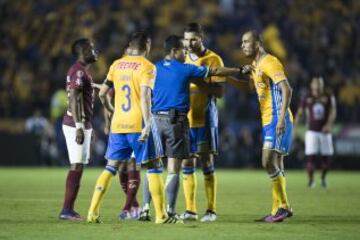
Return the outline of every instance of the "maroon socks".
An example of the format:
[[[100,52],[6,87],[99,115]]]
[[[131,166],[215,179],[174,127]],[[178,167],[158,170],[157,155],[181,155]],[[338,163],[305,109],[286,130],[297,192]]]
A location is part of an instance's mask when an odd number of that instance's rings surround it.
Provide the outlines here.
[[[325,179],[325,178],[330,166],[330,158],[327,156],[322,156],[321,159],[321,166],[322,170],[321,179]]]
[[[136,198],[137,193],[140,183],[140,171],[129,171],[127,172],[128,178],[127,185],[127,189],[126,193],[127,197],[125,205],[123,209],[124,210],[130,211],[131,207],[138,207],[139,205]]]
[[[308,175],[309,177],[309,181],[313,181],[314,172],[315,168],[315,162],[314,164],[315,158],[315,156],[308,156],[306,168],[307,168]]]
[[[69,170],[68,175],[66,181],[66,185],[64,201],[63,208],[65,210],[73,210],[75,201],[79,190],[80,184],[81,179],[83,171]]]

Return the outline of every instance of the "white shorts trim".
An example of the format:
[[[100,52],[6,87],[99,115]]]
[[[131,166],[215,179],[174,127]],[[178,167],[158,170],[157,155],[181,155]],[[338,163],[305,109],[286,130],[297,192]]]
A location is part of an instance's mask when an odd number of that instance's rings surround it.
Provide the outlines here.
[[[308,155],[315,155],[330,156],[334,154],[334,151],[332,139],[332,134],[330,133],[326,133],[311,131],[310,130],[306,132],[305,137],[305,154]]]
[[[68,153],[70,164],[80,163],[87,164],[89,163],[90,155],[90,148],[92,132],[94,130],[90,129],[85,129],[84,132],[84,141],[82,145],[77,144],[75,138],[76,140],[76,129],[77,128],[64,125],[63,126],[63,132],[65,137]]]

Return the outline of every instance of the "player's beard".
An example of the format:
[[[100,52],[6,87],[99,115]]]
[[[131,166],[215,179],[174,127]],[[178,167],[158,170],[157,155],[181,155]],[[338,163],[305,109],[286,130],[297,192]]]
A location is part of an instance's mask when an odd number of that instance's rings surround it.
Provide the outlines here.
[[[243,51],[244,55],[248,58],[254,58],[255,56],[255,51],[247,50],[248,51]]]
[[[201,44],[197,45],[193,45],[192,47],[190,46],[186,47],[186,52],[189,53],[196,53],[200,51],[201,49]]]
[[[89,56],[85,58],[85,61],[89,64],[93,63],[97,61],[97,57],[95,56]]]

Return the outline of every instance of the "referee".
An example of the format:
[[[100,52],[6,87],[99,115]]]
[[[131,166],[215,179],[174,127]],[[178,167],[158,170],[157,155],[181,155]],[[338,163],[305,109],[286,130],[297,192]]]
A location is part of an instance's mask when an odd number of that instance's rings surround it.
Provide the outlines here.
[[[187,117],[190,103],[190,82],[194,83],[207,92],[214,94],[222,89],[217,86],[206,83],[203,79],[210,76],[225,76],[239,74],[242,68],[228,68],[222,67],[210,68],[206,66],[197,66],[190,64],[184,64],[185,58],[185,51],[182,38],[178,36],[172,35],[165,40],[164,48],[165,52],[165,58],[156,63],[156,75],[153,93],[151,126],[153,133],[156,150],[159,157],[168,157],[168,175],[166,181],[165,187],[168,205],[167,212],[169,216],[176,216],[175,207],[179,186],[179,173],[182,160],[189,158],[190,147],[189,138],[189,125]]]

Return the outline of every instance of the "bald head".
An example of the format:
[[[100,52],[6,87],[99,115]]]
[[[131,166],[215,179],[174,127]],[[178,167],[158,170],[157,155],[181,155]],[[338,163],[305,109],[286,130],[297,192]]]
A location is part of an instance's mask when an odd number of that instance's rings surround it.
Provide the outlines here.
[[[324,91],[324,82],[323,77],[319,76],[321,77],[313,77],[311,81],[310,87],[311,89],[312,95],[317,96],[321,95]]]
[[[243,35],[247,34],[247,36],[248,34],[250,38],[251,37],[254,41],[259,42],[262,44],[263,40],[262,42],[262,36],[259,34],[260,33],[254,30],[252,30],[247,32]]]
[[[262,45],[262,39],[260,34],[256,31],[252,30],[252,31],[245,32],[242,37],[242,43],[241,47],[245,56],[250,57],[254,57],[259,50]]]

